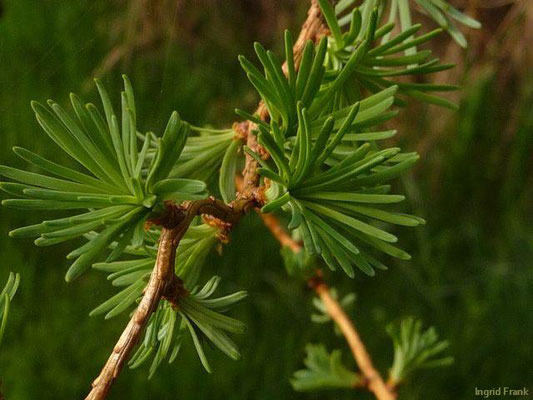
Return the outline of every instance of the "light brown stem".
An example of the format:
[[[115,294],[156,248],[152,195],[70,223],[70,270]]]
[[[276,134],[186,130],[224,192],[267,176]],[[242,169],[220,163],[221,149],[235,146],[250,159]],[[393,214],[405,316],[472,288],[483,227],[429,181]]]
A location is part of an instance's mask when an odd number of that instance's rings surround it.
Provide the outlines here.
[[[129,355],[136,344],[150,316],[157,306],[164,292],[165,286],[173,275],[176,250],[175,242],[183,235],[183,229],[178,227],[171,229],[163,228],[161,234],[156,262],[143,296],[137,308],[114,348],[108,360],[104,366],[100,374],[93,382],[91,391],[86,398],[86,400],[98,400],[105,399],[109,391],[112,384],[120,372]]]
[[[306,20],[303,24],[298,37],[293,47],[295,69],[298,70],[305,45],[310,40],[316,42],[323,35],[327,33],[327,29],[324,23],[320,8],[316,0],[311,0],[311,5],[308,11]],[[292,251],[296,253],[302,250],[302,246],[290,236],[278,219],[273,214],[266,214],[258,213],[267,227],[282,246],[288,246]],[[249,155],[245,154],[245,167],[243,173],[243,179],[238,182],[240,196],[246,195],[251,190],[256,190],[259,181],[259,177],[256,171],[258,167],[257,161]],[[257,129],[256,125],[250,122],[234,124],[234,129],[238,132],[239,136],[246,138],[246,143],[249,148],[264,158],[268,158],[268,154],[257,141],[256,137],[252,132]],[[268,119],[268,111],[264,103],[261,102],[254,113],[264,120]],[[283,71],[287,76],[287,61],[282,65]]]
[[[367,383],[368,389],[374,393],[379,400],[394,400],[396,396],[395,392],[390,391],[379,373],[374,367],[370,357],[354,326],[337,301],[332,297],[326,284],[321,282],[315,286],[315,290],[325,304],[329,314],[339,326],[347,341]],[[323,35],[327,33],[322,17],[321,12],[316,0],[312,0],[307,19],[302,27],[300,34],[293,48],[295,65],[298,69],[305,43],[309,40],[317,41]],[[260,213],[262,220],[282,246],[287,246],[296,253],[302,250],[302,246],[287,233],[278,219],[273,215]],[[259,164],[250,156],[246,154],[246,166],[244,172],[244,188],[258,184],[259,179],[255,171]],[[258,143],[252,132],[256,128],[255,124],[248,123],[247,132],[240,132],[245,134],[247,139],[247,145],[258,154],[268,156]],[[261,102],[255,113],[264,120],[268,118],[268,113],[265,104]],[[284,62],[283,69],[287,75],[287,66]]]
[[[178,245],[193,219],[196,215],[207,214],[225,221],[231,224],[235,223],[249,207],[249,201],[245,199],[236,202],[232,205],[227,205],[221,201],[213,198],[192,202],[185,207],[178,207],[171,204],[167,204],[168,209],[166,214],[158,223],[163,225],[160,237],[156,262],[143,296],[137,308],[119,339],[106,363],[98,376],[92,384],[92,389],[85,400],[100,400],[105,399],[114,381],[117,377],[137,342],[150,316],[154,312],[163,296],[170,298],[174,297],[173,293],[167,293],[168,288],[176,289],[174,271],[176,251]]]
[[[375,395],[378,400],[392,400],[396,399],[396,394],[390,390],[379,373],[373,365],[372,361],[355,327],[338,302],[333,298],[327,285],[322,282],[319,282],[313,287],[325,306],[329,316],[333,319],[340,329],[343,334],[364,377],[367,382],[367,387]]]
[[[302,56],[305,45],[308,40],[316,41],[327,32],[317,0],[311,0],[311,4],[307,16],[306,20],[303,24],[298,37],[293,47],[293,51],[295,68],[298,69]],[[243,123],[235,123],[234,128],[240,137],[246,138],[246,143],[248,147],[258,154],[268,157],[267,153],[258,142],[253,132],[258,128],[254,123],[248,121]],[[245,156],[245,167],[243,172],[244,190],[240,192],[240,195],[249,195],[249,191],[257,187],[259,183],[259,177],[256,171],[258,167],[258,162],[247,153]],[[268,110],[264,103],[260,102],[255,112],[261,119],[268,120]],[[283,71],[287,76],[287,63],[283,63]]]
[[[260,209],[257,206],[256,211],[260,217],[265,225],[270,231],[276,240],[283,246],[289,247],[293,253],[297,253],[304,249],[301,244],[292,237],[278,218],[274,214],[269,214],[261,213]],[[237,175],[236,180],[236,186],[239,191],[243,191],[244,187],[243,179]]]
[[[321,281],[315,286],[315,290],[325,304],[329,314],[338,325],[344,335],[361,370],[367,384],[368,389],[374,393],[378,400],[392,400],[396,399],[396,394],[387,387],[378,371],[374,367],[370,357],[354,326],[337,301],[332,297],[326,284]],[[293,49],[295,65],[298,69],[305,43],[309,40],[317,41],[323,35],[327,33],[320,10],[316,0],[312,0],[308,15]],[[302,246],[287,233],[278,219],[273,215],[259,213],[265,224],[282,246],[287,246],[296,253],[302,250]],[[245,193],[247,188],[255,187],[260,182],[256,171],[258,164],[251,156],[246,155],[246,162],[244,172],[244,190],[240,193]],[[266,158],[268,154],[262,148],[252,133],[257,127],[251,123],[245,125],[234,125],[241,129],[241,136],[246,137],[248,146],[258,154]],[[264,121],[269,117],[265,104],[261,102],[255,113]],[[282,69],[287,75],[287,66],[285,62]]]
[[[259,213],[262,220],[266,227],[270,230],[272,234],[279,242],[283,246],[289,247],[293,253],[299,253],[303,249],[301,244],[292,238],[292,237],[285,229],[282,224],[276,216],[271,214],[267,214]]]

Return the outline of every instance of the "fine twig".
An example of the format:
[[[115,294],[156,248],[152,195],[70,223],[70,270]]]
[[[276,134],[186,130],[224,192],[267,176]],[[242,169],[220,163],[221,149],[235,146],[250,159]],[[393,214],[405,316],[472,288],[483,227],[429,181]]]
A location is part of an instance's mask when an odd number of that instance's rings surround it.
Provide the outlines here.
[[[256,212],[262,220],[264,224],[270,231],[274,238],[279,242],[282,247],[288,247],[292,252],[297,253],[303,250],[302,244],[293,238],[281,222],[275,215],[267,213],[262,213],[259,208],[256,208]],[[236,176],[236,186],[238,191],[241,192],[244,188],[243,180],[240,176]]]
[[[397,398],[396,389],[396,384],[391,381],[386,383],[374,366],[364,344],[361,339],[355,326],[346,314],[337,300],[332,296],[329,288],[319,275],[308,280],[309,285],[318,295],[326,307],[326,312],[339,327],[349,346],[361,372],[359,376],[358,384],[354,388],[365,388],[373,392],[378,400],[393,400]],[[281,223],[275,216],[268,214],[260,214],[265,224],[282,246],[287,246],[296,254],[304,248],[290,236]]]
[[[290,248],[292,252],[297,253],[303,250],[303,246],[292,237],[285,229],[282,224],[277,217],[271,214],[267,214],[259,213],[259,214],[265,225],[270,231],[274,237],[278,240],[282,247],[286,247]]]
[[[298,69],[302,56],[305,45],[309,40],[316,42],[319,38],[327,32],[317,0],[311,0],[311,5],[308,11],[307,18],[302,27],[298,37],[294,45],[293,50],[295,69]],[[250,195],[250,191],[255,191],[259,184],[259,176],[256,171],[258,167],[258,162],[247,153],[245,156],[245,167],[243,171],[243,190],[239,192],[237,198]],[[258,127],[250,121],[241,123],[235,123],[234,126],[238,136],[246,139],[246,145],[252,150],[258,154],[268,157],[267,153],[258,142],[254,132]],[[264,102],[261,102],[254,113],[264,120],[268,119],[268,111]],[[287,63],[285,62],[282,67],[285,74],[287,74]]]
[[[354,325],[346,314],[337,300],[332,296],[329,288],[319,276],[315,276],[309,280],[309,284],[321,299],[326,307],[327,313],[339,327],[349,345],[355,359],[362,373],[358,374],[360,378],[355,388],[366,388],[373,392],[379,400],[392,400],[396,398],[396,385],[393,381],[385,383],[379,372],[375,368],[367,351]],[[293,239],[285,229],[281,223],[274,215],[268,214],[259,214],[267,227],[282,246],[288,246],[295,254],[303,250],[302,245]]]
[[[374,393],[379,400],[392,400],[397,397],[386,385],[378,371],[374,368],[369,355],[355,327],[347,316],[338,302],[332,297],[326,284],[322,281],[315,286],[315,290],[325,304],[329,315],[339,326],[344,335],[361,370],[367,384],[368,389]],[[298,68],[303,48],[308,40],[316,41],[327,31],[323,21],[320,9],[317,2],[313,0],[308,13],[308,17],[302,28],[293,50],[296,68]],[[265,224],[282,246],[287,246],[296,253],[302,250],[302,246],[289,235],[275,216],[266,214],[260,214]],[[255,171],[258,167],[257,162],[250,156],[246,154],[246,166],[244,172],[244,188],[256,186],[259,179]],[[251,132],[256,128],[254,124],[248,123],[246,135],[247,141],[247,146],[259,154],[266,153],[257,142],[255,136]],[[268,113],[264,104],[261,102],[255,113],[263,119],[268,119]],[[286,74],[286,62],[282,67]]]
[[[379,400],[392,400],[397,397],[386,385],[378,371],[374,368],[369,355],[354,326],[343,310],[339,303],[332,297],[326,284],[321,280],[321,284],[315,285],[315,290],[324,302],[329,315],[340,327],[365,378],[368,389],[374,393]],[[308,13],[308,17],[302,28],[293,50],[296,68],[298,68],[303,48],[308,40],[317,41],[321,35],[328,33],[324,24],[319,6],[315,0],[313,0]],[[265,224],[282,246],[287,246],[296,253],[302,250],[302,246],[287,233],[275,216],[266,214],[260,214]],[[250,156],[246,154],[246,166],[244,172],[244,186],[257,185],[258,177],[255,171],[258,167],[257,162]],[[260,146],[251,132],[256,128],[254,124],[248,123],[246,135],[248,147],[260,154],[266,153]],[[268,119],[268,113],[264,104],[261,102],[255,113],[263,119]],[[286,74],[286,62],[282,67]]]
[[[396,399],[396,394],[386,384],[378,371],[373,365],[371,358],[355,327],[338,302],[333,298],[327,285],[323,282],[321,278],[317,277],[310,280],[310,284],[322,301],[326,308],[328,314],[338,326],[343,334],[348,344],[365,380],[367,388],[375,395],[378,400],[392,400]]]

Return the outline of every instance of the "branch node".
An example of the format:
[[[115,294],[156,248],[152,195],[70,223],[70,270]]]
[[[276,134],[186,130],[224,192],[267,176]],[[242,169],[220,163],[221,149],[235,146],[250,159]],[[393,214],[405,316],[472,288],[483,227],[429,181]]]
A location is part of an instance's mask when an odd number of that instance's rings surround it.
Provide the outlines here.
[[[179,310],[179,301],[180,299],[189,295],[189,291],[185,288],[183,284],[183,280],[176,276],[177,275],[172,275],[171,281],[166,284],[162,297],[162,298],[168,301],[175,310]]]
[[[317,270],[315,274],[315,275],[308,279],[307,284],[309,288],[315,291],[317,291],[318,287],[323,285],[324,286],[326,285],[323,279],[323,274],[321,270]]]
[[[246,142],[248,135],[248,123],[249,122],[246,121],[242,122],[237,122],[233,123],[232,127],[233,131],[234,129],[235,135],[234,139]]]
[[[188,207],[188,202],[178,205],[171,201],[164,201],[165,213],[160,217],[151,219],[146,221],[145,225],[145,229],[149,229],[153,225],[157,225],[167,229],[173,229],[179,226],[185,219],[185,213]]]
[[[202,217],[203,221],[208,225],[217,229],[216,235],[218,239],[221,243],[226,244],[230,242],[229,234],[233,228],[233,224],[224,221],[218,218],[208,215],[204,214]]]

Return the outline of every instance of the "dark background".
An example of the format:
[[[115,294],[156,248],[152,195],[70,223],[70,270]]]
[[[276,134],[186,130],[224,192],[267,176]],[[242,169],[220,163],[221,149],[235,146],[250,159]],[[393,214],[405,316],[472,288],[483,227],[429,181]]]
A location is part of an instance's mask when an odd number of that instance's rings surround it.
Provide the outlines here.
[[[532,226],[533,83],[531,45],[533,41],[533,1],[488,1],[454,3],[467,7],[484,25],[482,32],[465,30],[471,46],[464,52],[445,35],[431,45],[444,62],[458,62],[456,70],[435,76],[438,81],[464,84],[464,90],[452,97],[462,105],[457,113],[412,102],[391,124],[400,131],[394,142],[407,151],[419,150],[422,159],[411,173],[397,183],[397,189],[408,194],[410,210],[427,219],[427,225],[416,229],[397,229],[404,247],[414,255],[411,262],[390,261],[391,269],[371,279],[358,274],[353,281],[339,274],[327,277],[342,293],[357,292],[357,302],[349,312],[381,371],[389,367],[393,348],[384,331],[385,323],[409,314],[421,318],[451,342],[450,352],[457,360],[452,367],[422,373],[400,390],[404,399],[472,399],[475,388],[533,385],[533,311]],[[37,125],[28,102],[51,98],[66,105],[70,90],[96,102],[91,77],[101,75],[112,93],[118,93],[121,73],[128,73],[135,89],[142,129],[160,130],[174,108],[189,122],[224,127],[234,121],[234,107],[252,110],[258,99],[238,65],[237,54],[251,55],[255,39],[279,52],[283,29],[289,27],[295,34],[304,18],[307,1],[162,1],[2,0],[0,8],[0,163],[23,166],[10,150],[13,145],[24,146],[49,158],[67,161]],[[305,343],[321,341],[343,350],[345,364],[355,366],[343,339],[332,334],[331,327],[310,323],[311,295],[303,284],[286,275],[276,243],[253,214],[233,234],[222,256],[211,255],[206,273],[223,276],[222,292],[243,288],[250,292],[249,300],[233,313],[250,327],[246,335],[237,339],[244,358],[236,363],[208,349],[214,372],[211,376],[204,372],[191,345],[185,346],[174,365],[163,363],[153,379],[147,380],[147,369],[124,370],[113,389],[111,399],[366,399],[368,394],[337,390],[316,395],[294,393],[288,381],[293,371],[301,367]],[[13,240],[6,235],[9,229],[40,220],[39,214],[15,212],[0,208],[0,281],[4,282],[10,269],[21,273],[22,283],[12,308],[0,358],[2,390],[8,400],[83,398],[127,321],[126,314],[107,322],[86,314],[114,292],[102,273],[93,272],[70,284],[64,282],[69,244],[37,249],[30,240]],[[416,19],[434,26],[417,13]]]

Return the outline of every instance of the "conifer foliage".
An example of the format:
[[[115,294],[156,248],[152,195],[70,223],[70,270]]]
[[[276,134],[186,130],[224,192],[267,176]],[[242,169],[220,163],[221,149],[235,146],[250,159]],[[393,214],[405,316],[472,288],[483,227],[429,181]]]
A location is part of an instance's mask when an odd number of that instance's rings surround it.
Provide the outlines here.
[[[64,278],[71,282],[91,268],[104,272],[118,292],[91,311],[90,315],[108,318],[134,310],[156,271],[162,252],[160,246],[164,229],[178,229],[172,282],[164,285],[176,289],[173,298],[165,291],[150,310],[135,353],[128,362],[133,369],[150,360],[149,376],[153,375],[163,360],[177,361],[185,336],[189,336],[206,371],[212,372],[203,346],[208,342],[234,360],[241,357],[232,335],[245,333],[245,324],[225,314],[246,297],[245,291],[213,297],[221,279],[217,275],[201,283],[201,272],[206,256],[217,243],[226,241],[236,219],[224,220],[224,216],[249,210],[241,203],[249,200],[235,183],[235,176],[243,167],[252,165],[262,196],[253,206],[284,221],[292,241],[303,244],[301,251],[282,250],[289,274],[308,279],[323,265],[352,277],[361,272],[370,276],[387,269],[386,262],[390,257],[408,260],[411,256],[397,246],[398,239],[389,226],[415,227],[426,222],[421,217],[397,212],[397,204],[406,197],[392,190],[391,182],[414,165],[419,155],[383,144],[397,132],[383,127],[410,101],[421,101],[451,109],[457,106],[434,93],[456,90],[457,86],[432,83],[431,74],[453,67],[432,57],[430,51],[418,48],[445,29],[461,45],[467,44],[452,20],[476,28],[479,24],[450,6],[445,0],[339,1],[335,6],[327,0],[318,0],[324,30],[296,50],[293,34],[285,31],[283,58],[255,43],[256,60],[238,57],[244,72],[260,97],[269,115],[235,110],[249,129],[245,138],[234,129],[214,129],[190,126],[173,111],[163,132],[157,133],[140,128],[132,86],[126,75],[120,97],[109,96],[100,80],[95,80],[103,108],[85,103],[73,93],[69,112],[51,99],[47,104],[31,103],[38,123],[53,142],[75,162],[64,165],[17,146],[12,150],[38,173],[0,165],[1,189],[10,195],[1,204],[17,210],[63,211],[62,218],[42,220],[9,232],[15,238],[35,238],[35,245],[48,246],[72,240],[75,248],[66,257],[73,261]],[[396,349],[390,377],[397,385],[416,369],[449,364],[451,358],[441,356],[447,344],[439,341],[433,329],[422,331],[420,322],[409,319],[388,328]],[[292,383],[297,391],[364,387],[361,375],[343,364],[340,349],[329,353],[324,345],[308,345],[305,368],[295,373]],[[0,297],[1,338],[10,304],[20,279],[12,273]],[[411,3],[417,3],[441,28],[419,35],[420,24],[411,24]],[[326,304],[316,298],[315,305],[322,314],[312,316],[315,323],[335,320]],[[225,211],[188,214],[201,201]],[[169,228],[169,209],[180,218]],[[341,304],[353,303],[354,296],[349,294]],[[416,82],[397,78],[418,75]],[[113,103],[120,103],[120,113],[116,113]]]
[[[6,328],[7,319],[9,312],[11,302],[18,288],[20,282],[20,278],[19,274],[15,274],[11,272],[6,283],[4,287],[0,293],[0,345],[1,345],[4,332]]]

